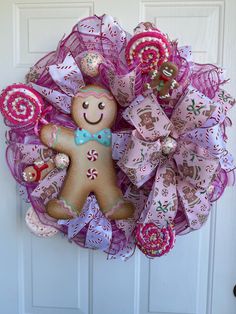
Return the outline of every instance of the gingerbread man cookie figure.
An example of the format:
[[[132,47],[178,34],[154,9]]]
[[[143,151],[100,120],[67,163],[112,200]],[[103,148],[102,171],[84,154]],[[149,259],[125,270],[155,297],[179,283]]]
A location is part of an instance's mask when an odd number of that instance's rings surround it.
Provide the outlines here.
[[[52,159],[45,161],[39,158],[36,160],[35,160],[34,164],[26,167],[23,171],[22,175],[25,182],[38,182],[45,178],[49,173],[49,172],[55,168],[55,165]]]
[[[151,82],[145,85],[145,89],[150,89],[154,92],[158,93],[159,98],[167,101],[170,100],[170,90],[177,88],[180,85],[176,82],[175,78],[177,77],[178,73],[178,69],[177,67],[174,63],[170,62],[164,62],[160,67],[159,71],[155,70],[150,72]]]
[[[25,182],[39,182],[45,178],[54,168],[61,169],[61,170],[68,167],[69,163],[69,158],[67,155],[58,153],[55,157],[50,156],[49,158],[43,156],[43,158],[38,158],[34,161],[33,165],[27,166],[23,171],[22,175]],[[44,159],[49,159],[47,160]]]
[[[123,195],[116,182],[116,173],[113,165],[111,143],[111,133],[110,129],[115,120],[117,112],[117,104],[110,92],[97,85],[89,85],[82,88],[75,96],[72,101],[71,112],[72,117],[78,127],[76,131],[64,127],[60,127],[54,124],[49,124],[42,127],[40,135],[41,141],[47,146],[54,149],[60,153],[64,153],[70,157],[70,165],[63,185],[58,198],[49,201],[46,206],[46,210],[49,215],[57,219],[71,219],[80,213],[86,201],[87,197],[90,193],[94,193],[101,209],[105,214],[107,218],[114,219],[125,219],[133,216],[134,209],[133,204],[123,199]]]

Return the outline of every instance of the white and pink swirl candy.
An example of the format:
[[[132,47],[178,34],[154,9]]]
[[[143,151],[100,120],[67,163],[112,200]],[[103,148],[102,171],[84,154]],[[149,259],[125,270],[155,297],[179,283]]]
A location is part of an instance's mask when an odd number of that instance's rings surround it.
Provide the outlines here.
[[[87,174],[88,179],[93,180],[95,180],[97,178],[98,174],[98,171],[94,168],[90,168],[92,169],[88,169]]]
[[[35,90],[28,86],[24,84],[14,84],[7,87],[2,93],[0,97],[0,110],[3,116],[12,124],[17,125],[23,126],[36,123],[40,116],[42,112],[43,106],[43,100]]]
[[[96,161],[98,157],[98,152],[96,150],[92,149],[88,151],[87,154],[87,159],[90,161]]]
[[[157,69],[162,63],[168,61],[169,56],[171,51],[171,45],[167,38],[168,37],[157,29],[148,29],[141,32],[136,33],[130,40],[127,45],[126,50],[126,58],[128,65],[141,64],[142,73],[148,73],[153,70]]]
[[[27,210],[26,214],[25,219],[27,227],[29,228],[31,232],[40,237],[52,237],[58,233],[58,230],[55,228],[51,226],[43,224],[40,220],[33,207],[31,207]]]

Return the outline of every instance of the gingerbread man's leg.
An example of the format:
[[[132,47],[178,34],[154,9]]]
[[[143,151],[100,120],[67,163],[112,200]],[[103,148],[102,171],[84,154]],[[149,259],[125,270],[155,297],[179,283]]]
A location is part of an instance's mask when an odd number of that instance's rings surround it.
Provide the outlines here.
[[[72,166],[69,170],[58,198],[59,199],[54,199],[48,202],[46,206],[46,210],[49,215],[54,218],[59,219],[70,219],[75,217],[83,208],[85,202],[89,193],[86,189],[88,189],[83,185],[77,183],[79,182],[78,177],[78,169],[73,169]]]
[[[131,202],[124,200],[123,195],[121,191],[116,185],[108,184],[104,185],[102,184],[98,186],[98,188],[94,192],[100,207],[101,211],[103,211],[106,217],[110,219],[116,220],[121,219],[127,219],[133,217],[134,211],[134,206]]]

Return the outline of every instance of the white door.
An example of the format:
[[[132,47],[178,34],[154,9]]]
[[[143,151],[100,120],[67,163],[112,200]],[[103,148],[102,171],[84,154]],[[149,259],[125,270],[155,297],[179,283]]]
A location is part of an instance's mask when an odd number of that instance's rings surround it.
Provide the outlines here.
[[[228,188],[224,196],[216,205],[206,226],[200,231],[177,239],[176,247],[168,256],[150,261],[137,251],[128,262],[114,261],[107,261],[105,254],[82,249],[70,243],[62,236],[50,239],[41,239],[31,235],[24,223],[25,206],[16,192],[16,186],[6,166],[5,157],[5,128],[1,118],[0,131],[0,163],[1,167],[0,184],[1,197],[0,214],[0,314],[7,314],[122,314],[236,314],[236,299],[233,294],[233,288],[236,283],[236,230],[235,226],[236,216],[236,197],[235,188]],[[231,82],[227,87],[235,97],[236,75],[236,42],[235,38],[236,20],[236,0],[181,1],[101,0],[64,1],[46,0],[0,0],[0,89],[11,83],[21,81],[30,66],[48,51],[55,49],[57,43],[64,33],[68,33],[77,20],[89,15],[107,13],[116,17],[124,28],[131,32],[140,20],[153,21],[164,31],[170,34],[171,38],[179,38],[180,44],[192,44],[195,59],[201,62],[219,63],[227,69]],[[231,118],[235,121],[235,125],[230,131],[230,148],[236,157],[235,135],[236,127],[236,114],[234,109],[231,113]]]

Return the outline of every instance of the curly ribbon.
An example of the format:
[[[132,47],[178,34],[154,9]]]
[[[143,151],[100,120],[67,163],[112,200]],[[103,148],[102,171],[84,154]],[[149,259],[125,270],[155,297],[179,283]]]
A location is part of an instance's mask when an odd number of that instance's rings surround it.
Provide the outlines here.
[[[140,187],[152,177],[154,177],[154,183],[143,211],[139,220],[142,224],[154,223],[160,228],[172,224],[176,215],[179,206],[183,207],[191,229],[199,229],[207,219],[211,204],[208,195],[208,189],[213,180],[221,161],[227,153],[222,135],[222,122],[225,117],[220,103],[215,103],[190,85],[184,95],[175,108],[169,120],[153,95],[149,95],[138,102],[134,101],[124,112],[124,117],[135,127],[125,153],[118,163],[121,168],[128,176],[133,184]],[[177,149],[168,155],[163,154],[163,144],[165,138],[172,138],[177,144]],[[228,169],[232,169],[231,160],[226,161]],[[203,141],[200,134],[204,134],[205,137]],[[212,133],[212,128],[218,130]],[[190,106],[195,110],[189,110]],[[216,118],[211,119],[212,115]],[[206,136],[207,132],[211,135]]]

